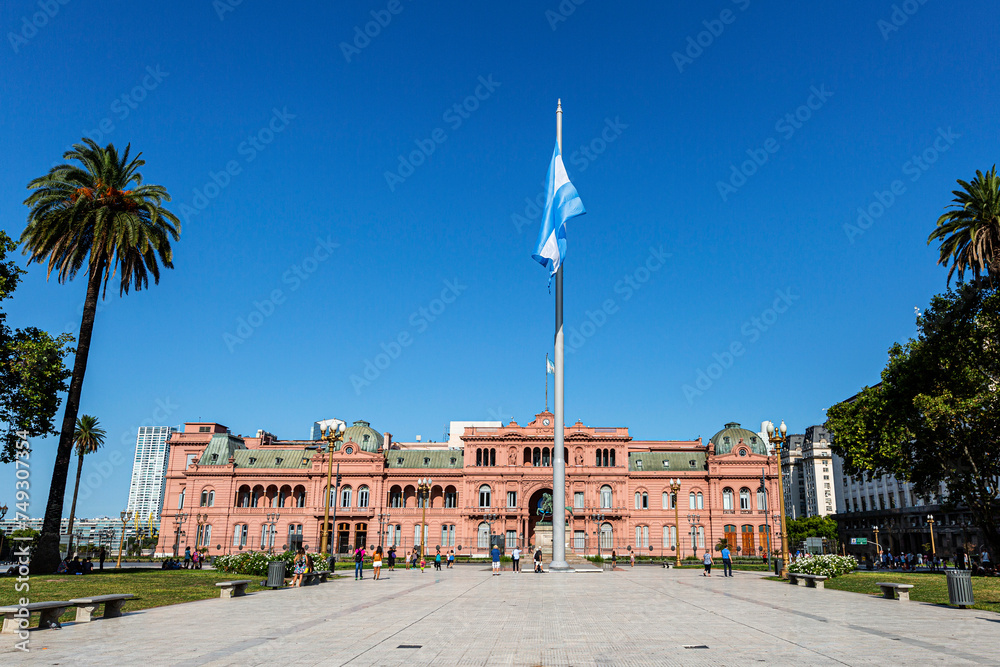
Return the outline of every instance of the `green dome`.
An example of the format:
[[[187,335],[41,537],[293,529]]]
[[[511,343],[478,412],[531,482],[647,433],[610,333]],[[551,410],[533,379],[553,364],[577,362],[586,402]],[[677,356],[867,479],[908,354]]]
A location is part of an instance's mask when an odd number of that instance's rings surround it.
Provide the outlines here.
[[[715,434],[710,440],[715,446],[715,455],[729,454],[741,440],[746,444],[754,454],[767,455],[767,448],[766,444],[759,435],[747,429],[741,427],[739,423],[732,422],[726,424],[724,429]]]
[[[383,447],[383,435],[372,429],[367,421],[359,420],[345,430],[343,443],[353,442],[359,446],[361,450],[374,453]]]

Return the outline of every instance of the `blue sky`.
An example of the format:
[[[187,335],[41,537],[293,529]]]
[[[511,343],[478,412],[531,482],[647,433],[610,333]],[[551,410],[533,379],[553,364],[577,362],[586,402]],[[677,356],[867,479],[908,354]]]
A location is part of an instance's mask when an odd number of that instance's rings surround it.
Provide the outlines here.
[[[137,424],[213,420],[247,435],[262,427],[284,438],[304,438],[313,419],[363,419],[403,440],[440,438],[449,419],[528,421],[544,404],[544,357],[552,345],[553,303],[544,270],[530,259],[539,221],[530,203],[540,191],[554,144],[555,99],[563,98],[565,163],[589,213],[570,222],[566,268],[566,420],[600,426],[625,425],[639,439],[707,438],[731,419],[756,428],[762,419],[785,420],[795,433],[824,420],[824,408],[878,379],[889,345],[914,333],[914,309],[945,288],[946,273],[925,241],[955,184],[996,162],[998,65],[995,5],[976,1],[957,12],[943,1],[770,6],[757,0],[722,0],[677,8],[572,0],[513,3],[347,2],[328,7],[206,0],[150,7],[116,3],[96,12],[83,2],[47,5],[18,0],[0,8],[2,66],[0,209],[4,229],[16,238],[26,222],[25,185],[84,135],[143,151],[145,180],[167,187],[184,222],[173,269],[149,290],[108,299],[98,314],[81,407],[108,428],[108,444],[84,469],[98,474],[81,496],[81,515],[115,514],[125,506]],[[60,285],[33,266],[8,308],[11,324],[77,333],[84,283]],[[55,441],[35,442],[33,514],[42,516]]]

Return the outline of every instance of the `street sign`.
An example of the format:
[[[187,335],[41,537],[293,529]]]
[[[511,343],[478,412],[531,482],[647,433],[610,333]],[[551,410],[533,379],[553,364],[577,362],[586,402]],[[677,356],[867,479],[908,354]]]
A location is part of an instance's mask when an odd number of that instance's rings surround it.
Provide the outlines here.
[[[860,538],[851,538],[851,544],[854,545],[867,545],[868,541],[866,537],[862,537]]]

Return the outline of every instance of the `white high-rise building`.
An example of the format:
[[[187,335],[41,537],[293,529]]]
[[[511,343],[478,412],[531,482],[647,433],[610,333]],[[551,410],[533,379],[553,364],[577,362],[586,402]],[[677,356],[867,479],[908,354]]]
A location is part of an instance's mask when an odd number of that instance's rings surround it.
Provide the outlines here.
[[[781,451],[786,515],[792,519],[812,516],[827,516],[836,512],[838,505],[837,472],[833,470],[830,432],[821,426],[807,427],[805,435],[788,435],[788,447]]]
[[[151,426],[138,428],[135,454],[127,508],[138,517],[140,523],[147,521],[152,513],[154,522],[158,524],[163,503],[169,448],[168,440],[171,434],[177,431],[177,427],[159,426]]]

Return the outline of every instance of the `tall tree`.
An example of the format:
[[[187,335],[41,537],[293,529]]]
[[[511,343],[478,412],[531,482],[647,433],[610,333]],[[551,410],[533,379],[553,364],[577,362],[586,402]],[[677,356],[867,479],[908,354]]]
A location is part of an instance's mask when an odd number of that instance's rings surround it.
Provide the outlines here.
[[[129,158],[130,146],[121,155],[112,144],[102,148],[89,138],[64,154],[64,159],[77,161],[79,165],[68,163],[54,167],[45,175],[31,181],[27,187],[35,191],[24,201],[30,208],[27,225],[20,238],[30,262],[47,263],[48,275],[55,271],[60,282],[73,279],[82,267],[86,270],[87,288],[78,341],[41,535],[31,565],[33,572],[53,572],[60,560],[59,530],[81,392],[87,364],[98,297],[106,297],[108,282],[117,277],[120,296],[147,287],[149,275],[158,284],[160,262],[167,268],[173,268],[170,241],[179,239],[180,225],[177,217],[162,205],[171,198],[163,186],[144,184],[139,168],[146,163],[137,156]]]
[[[956,181],[963,189],[953,191],[952,210],[939,217],[936,229],[929,235],[928,245],[936,240],[940,241],[940,255],[938,263],[947,266],[951,261],[951,267],[948,274],[948,284],[957,269],[959,281],[963,280],[966,271],[972,272],[976,283],[980,282],[980,274],[984,275],[984,282],[992,286],[1000,285],[997,281],[1000,277],[1000,181],[995,166],[985,174],[977,170],[976,176],[970,183],[960,180]]]
[[[934,297],[929,308],[917,320],[919,335],[904,345],[896,344],[889,350],[889,360],[878,386],[864,388],[856,397],[828,408],[826,426],[834,432],[834,449],[843,456],[848,474],[893,475],[912,482],[918,494],[934,502],[940,502],[967,507],[992,554],[1000,553],[998,482],[1000,475],[1000,351],[1000,294],[996,288],[986,289],[966,283],[954,291]]]
[[[77,420],[74,436],[74,442],[78,459],[78,465],[68,526],[69,542],[67,552],[67,557],[72,556],[73,544],[73,530],[78,492],[82,471],[84,456],[94,452],[104,444],[106,432],[99,427],[98,419],[90,415],[84,415]]]
[[[12,462],[16,456],[22,436],[29,438],[58,434],[54,427],[54,419],[61,400],[60,393],[67,389],[66,380],[71,376],[64,363],[65,357],[73,351],[69,346],[74,339],[69,333],[54,337],[38,328],[12,329],[7,325],[6,314],[0,307],[0,425],[0,462]],[[16,249],[16,243],[4,232],[0,230],[0,303],[12,297],[24,271],[6,258],[8,253]]]

